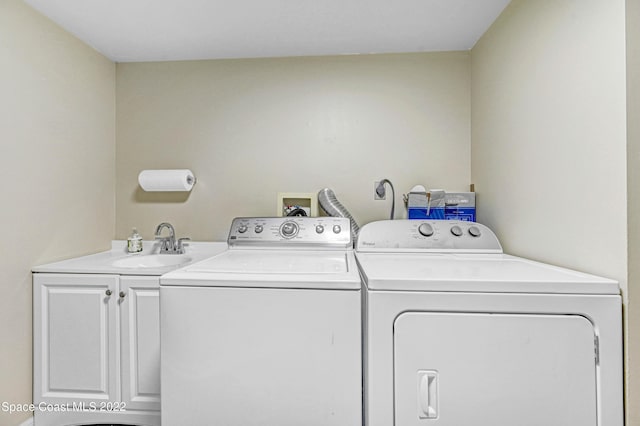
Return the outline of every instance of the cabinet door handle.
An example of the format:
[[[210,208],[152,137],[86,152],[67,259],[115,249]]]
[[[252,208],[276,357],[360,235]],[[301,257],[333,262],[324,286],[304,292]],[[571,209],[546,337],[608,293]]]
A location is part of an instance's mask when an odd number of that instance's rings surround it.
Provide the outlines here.
[[[112,291],[109,289],[107,289],[105,293],[107,295],[105,296],[110,296],[112,295]]]
[[[126,295],[127,294],[123,291],[120,291],[119,296],[120,298],[124,298]]]

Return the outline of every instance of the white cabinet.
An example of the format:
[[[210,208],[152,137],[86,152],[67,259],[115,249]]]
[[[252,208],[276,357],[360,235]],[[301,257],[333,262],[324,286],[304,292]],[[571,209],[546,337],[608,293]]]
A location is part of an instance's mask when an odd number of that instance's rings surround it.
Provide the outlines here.
[[[159,425],[160,376],[159,327],[159,277],[79,274],[53,274],[35,273],[34,278],[34,398],[36,426],[99,423]]]
[[[122,392],[122,400],[126,405],[127,409],[160,410],[160,343],[159,284],[158,277],[120,277],[120,289],[122,295],[120,307],[121,317],[121,339],[123,343],[121,348]]]
[[[107,296],[108,292],[115,293],[118,282],[118,276],[45,275],[41,276],[36,275],[34,293],[34,328],[35,334],[34,345],[35,387],[37,399],[36,404],[43,400],[58,403],[84,403],[114,400],[119,396],[116,388],[117,356],[116,332],[117,328],[116,318],[117,310],[113,295]]]

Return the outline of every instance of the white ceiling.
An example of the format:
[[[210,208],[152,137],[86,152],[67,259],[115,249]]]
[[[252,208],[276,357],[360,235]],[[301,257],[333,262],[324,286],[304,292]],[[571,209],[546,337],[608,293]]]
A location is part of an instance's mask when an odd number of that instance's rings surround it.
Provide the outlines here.
[[[30,5],[114,61],[121,62],[298,56],[464,50],[470,49],[511,0],[24,0]]]

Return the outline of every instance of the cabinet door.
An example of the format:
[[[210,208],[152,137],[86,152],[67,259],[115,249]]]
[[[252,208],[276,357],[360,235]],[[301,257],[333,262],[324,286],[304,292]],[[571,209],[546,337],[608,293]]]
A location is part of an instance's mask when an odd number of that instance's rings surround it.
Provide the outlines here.
[[[34,403],[42,402],[78,404],[119,399],[117,353],[117,298],[118,276],[104,275],[34,274]]]
[[[160,410],[160,348],[159,277],[131,276],[122,276],[120,282],[121,335],[122,339],[121,351],[122,361],[122,397],[127,409]]]

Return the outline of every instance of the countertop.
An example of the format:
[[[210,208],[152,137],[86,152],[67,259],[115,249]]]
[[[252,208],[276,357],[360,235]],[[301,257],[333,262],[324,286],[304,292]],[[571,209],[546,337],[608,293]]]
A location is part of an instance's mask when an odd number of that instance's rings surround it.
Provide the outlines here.
[[[112,241],[112,250],[37,266],[31,270],[35,273],[74,273],[97,274],[136,275],[144,275],[159,276],[171,271],[213,256],[227,250],[227,242],[190,242],[185,245],[185,255],[189,260],[183,263],[176,265],[156,267],[123,267],[114,265],[118,260],[148,255],[158,254],[159,242],[155,241],[144,241],[142,253],[130,254],[126,251],[127,241]],[[179,256],[171,254],[164,254],[160,256]]]

